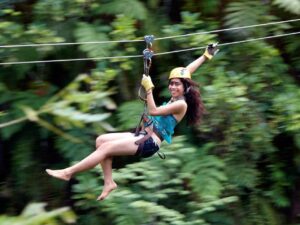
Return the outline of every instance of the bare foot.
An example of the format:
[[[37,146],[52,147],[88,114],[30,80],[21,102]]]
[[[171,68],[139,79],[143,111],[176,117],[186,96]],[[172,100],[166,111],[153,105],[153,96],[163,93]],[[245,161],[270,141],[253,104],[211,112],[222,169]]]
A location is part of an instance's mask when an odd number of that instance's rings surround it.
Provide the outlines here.
[[[105,199],[110,193],[112,191],[117,188],[117,184],[114,182],[113,182],[109,184],[105,184],[103,190],[101,194],[97,199],[99,201],[101,201]]]
[[[46,169],[46,171],[49,175],[62,180],[69,181],[71,179],[71,175],[68,173],[67,172],[67,171],[63,169],[64,170],[56,170]]]

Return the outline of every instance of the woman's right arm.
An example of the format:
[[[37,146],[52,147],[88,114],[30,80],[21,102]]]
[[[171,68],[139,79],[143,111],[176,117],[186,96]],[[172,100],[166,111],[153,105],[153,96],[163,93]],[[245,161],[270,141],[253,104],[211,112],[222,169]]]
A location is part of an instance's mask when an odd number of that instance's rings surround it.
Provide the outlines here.
[[[175,114],[179,114],[186,110],[187,106],[185,101],[176,101],[175,103],[163,106],[157,107],[154,100],[152,90],[154,87],[154,86],[151,80],[151,78],[152,77],[143,75],[142,81],[141,84],[145,89],[147,92],[147,101],[148,113],[153,116],[162,115]]]

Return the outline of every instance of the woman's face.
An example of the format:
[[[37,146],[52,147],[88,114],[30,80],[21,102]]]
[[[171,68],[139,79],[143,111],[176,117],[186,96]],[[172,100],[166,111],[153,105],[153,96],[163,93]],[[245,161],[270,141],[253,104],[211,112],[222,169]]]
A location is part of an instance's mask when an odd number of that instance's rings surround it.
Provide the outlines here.
[[[169,81],[169,87],[168,87],[172,97],[176,97],[174,98],[180,97],[184,95],[184,86],[180,79],[178,78],[174,78]]]

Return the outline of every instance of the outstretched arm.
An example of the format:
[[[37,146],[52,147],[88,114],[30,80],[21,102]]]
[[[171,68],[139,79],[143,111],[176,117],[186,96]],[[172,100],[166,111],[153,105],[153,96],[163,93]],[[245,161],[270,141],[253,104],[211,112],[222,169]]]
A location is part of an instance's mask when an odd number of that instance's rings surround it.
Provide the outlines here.
[[[195,72],[199,66],[200,66],[205,62],[207,58],[203,55],[201,56],[189,64],[186,68],[190,73],[191,74]]]
[[[191,74],[196,71],[198,67],[200,67],[208,58],[209,60],[218,52],[217,43],[214,44],[209,44],[206,49],[203,55],[198,58],[191,63],[186,67],[190,73]]]

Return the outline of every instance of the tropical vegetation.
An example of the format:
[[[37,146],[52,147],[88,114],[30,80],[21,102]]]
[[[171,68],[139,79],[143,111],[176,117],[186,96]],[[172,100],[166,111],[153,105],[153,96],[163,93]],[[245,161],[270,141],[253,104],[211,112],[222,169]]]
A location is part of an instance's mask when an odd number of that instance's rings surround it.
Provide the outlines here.
[[[208,1],[110,0],[33,0],[12,0],[0,2],[0,191],[0,224],[69,224],[144,225],[148,224],[167,225],[300,225],[300,179],[300,72],[299,55],[300,47],[299,34],[239,43],[244,40],[299,32],[300,23],[296,21],[267,26],[211,33],[202,32],[295,19],[300,16],[300,4],[298,0],[212,0]],[[143,57],[121,58],[141,55],[146,46],[144,42],[118,42],[122,40],[143,40],[144,35],[153,34],[156,38],[183,35],[194,33],[202,34],[157,40],[153,44],[154,53],[160,53],[192,48],[197,50],[154,56],[150,73],[155,86],[154,94],[158,105],[168,100],[167,80],[168,72],[174,67],[186,65],[204,52],[202,47],[213,42],[220,42],[220,52],[211,60],[199,68],[192,78],[199,83],[206,111],[201,124],[190,128],[183,121],[177,128],[172,144],[163,144],[161,149],[167,157],[163,161],[157,156],[147,159],[128,157],[116,158],[114,162],[114,177],[119,187],[103,202],[95,201],[102,189],[102,175],[100,167],[80,174],[69,182],[65,182],[51,178],[44,173],[45,168],[62,168],[80,160],[94,150],[96,137],[102,133],[132,130],[137,124],[144,107],[137,95],[143,69]],[[103,44],[82,44],[96,41],[116,41]],[[49,62],[53,60],[88,59],[75,61]],[[120,56],[119,58],[96,60],[100,57]]]

